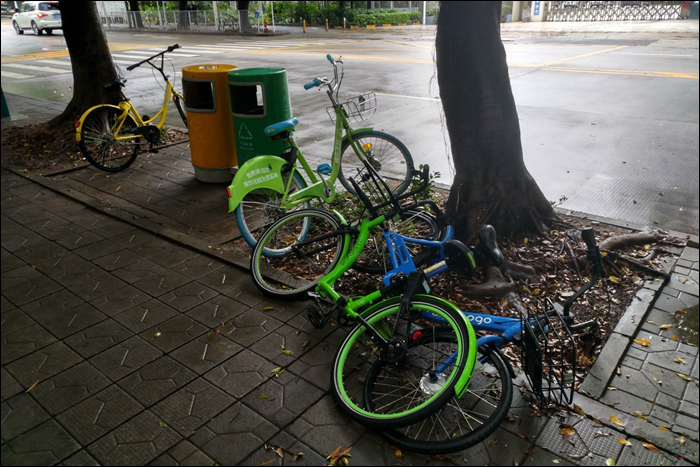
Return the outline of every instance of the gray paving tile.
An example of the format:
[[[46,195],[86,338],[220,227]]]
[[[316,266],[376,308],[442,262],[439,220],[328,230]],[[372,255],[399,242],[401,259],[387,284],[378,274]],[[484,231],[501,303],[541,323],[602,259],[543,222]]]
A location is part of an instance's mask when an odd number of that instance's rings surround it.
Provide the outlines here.
[[[114,274],[128,283],[152,296],[157,297],[170,291],[187,283],[190,279],[156,264],[147,259],[143,259],[113,271]]]
[[[162,355],[162,352],[146,342],[138,336],[134,336],[126,340],[111,346],[106,350],[90,358],[89,362],[109,378],[113,381],[117,381],[123,377],[137,370]]]
[[[58,465],[65,466],[100,466],[99,462],[95,459],[85,450],[81,450],[71,456]]]
[[[186,284],[162,295],[157,299],[181,312],[185,312],[191,308],[202,304],[218,295],[219,293],[197,282],[190,282]]]
[[[105,255],[94,260],[93,263],[107,271],[112,271],[123,267],[143,259],[143,257],[127,249],[122,249]]]
[[[198,378],[151,408],[152,412],[163,421],[179,433],[184,436],[195,430],[233,404],[234,399],[205,380]]]
[[[0,274],[4,274],[8,272],[26,265],[25,261],[22,260],[16,256],[6,250],[2,247],[2,253],[0,259]]]
[[[89,275],[81,278],[80,282],[65,287],[86,301],[90,301],[97,298],[124,287],[126,283],[120,280],[115,276],[96,267]]]
[[[107,319],[101,322],[70,336],[64,340],[65,343],[84,358],[89,358],[127,339],[133,335],[133,333],[120,324],[111,319]]]
[[[129,308],[123,312],[114,316],[115,321],[119,322],[135,333],[139,333],[174,317],[178,316],[178,312],[170,307],[155,299],[151,299]]]
[[[282,322],[286,322],[294,318],[300,314],[306,319],[306,311],[308,307],[308,300],[293,300],[285,301],[270,299],[268,299],[254,306],[253,308],[259,311],[264,312],[270,316]]]
[[[579,456],[591,453],[596,454],[605,458],[609,457],[616,458],[623,446],[617,441],[616,437],[627,437],[615,431],[601,426],[587,419],[585,419],[572,423],[575,434],[571,436],[564,436],[561,432],[561,423],[549,423],[544,429],[537,441],[537,445],[552,452],[565,455],[570,462],[583,465],[599,465],[596,457],[585,457],[577,461],[572,456]],[[598,436],[601,432],[606,436]]]
[[[18,268],[13,269],[2,274],[2,280],[0,284],[0,288],[4,294],[6,290],[10,290],[16,287],[30,283],[44,277],[42,273],[29,265],[23,263],[23,265]]]
[[[277,428],[241,403],[236,403],[222,413],[216,416],[203,427],[197,430],[189,439],[193,444],[199,447],[208,455],[222,465],[237,465],[250,454],[263,445],[265,441],[277,432]]]
[[[222,262],[205,255],[199,255],[177,265],[177,266],[172,267],[173,270],[192,279],[198,279],[204,276],[220,269],[224,267],[225,263]]]
[[[14,308],[10,310],[2,313],[0,320],[0,328],[2,337],[13,333],[37,323],[20,309]]]
[[[178,362],[167,356],[163,356],[120,380],[118,385],[143,405],[149,407],[184,386],[197,377],[197,375]]]
[[[107,294],[92,300],[90,304],[108,316],[113,317],[131,308],[149,300],[151,297],[139,290],[131,286],[126,286],[115,290]]]
[[[338,348],[325,341],[315,346],[309,351],[305,353],[288,367],[289,370],[324,390],[330,390],[330,376],[335,356]]]
[[[23,283],[2,291],[3,296],[10,301],[16,306],[21,306],[28,303],[59,291],[62,289],[62,286],[48,277],[42,276]]]
[[[348,447],[354,444],[367,429],[362,426],[348,420],[335,405],[332,396],[326,396],[314,405],[299,418],[287,427],[286,431],[323,456],[329,456],[339,445]]]
[[[49,420],[21,436],[7,443],[2,446],[2,465],[53,465],[68,457],[79,450],[81,446],[69,434],[66,430],[53,420]],[[37,450],[36,446],[41,446],[42,450]]]
[[[9,372],[4,368],[4,367],[0,368],[1,393],[1,400],[3,401],[12,397],[24,391],[25,390]]]
[[[215,330],[210,332],[182,346],[171,353],[170,356],[180,362],[198,374],[201,375],[241,351],[242,347],[220,334],[215,334]]]
[[[649,466],[666,465],[675,465],[676,461],[674,457],[664,453],[655,453],[643,447],[640,443],[635,440],[631,440],[632,446],[625,446],[618,458],[617,465],[645,465]]]
[[[169,352],[207,333],[207,328],[185,315],[177,315],[146,330],[140,333],[140,337],[165,353]]]
[[[0,348],[0,360],[3,365],[10,362],[25,356],[56,341],[56,338],[37,323],[19,330],[6,336],[2,336]]]
[[[150,260],[157,264],[166,268],[177,270],[173,267],[180,265],[185,262],[196,258],[200,256],[200,254],[188,249],[180,248],[173,248],[171,249],[166,249],[150,257]]]
[[[253,309],[249,309],[229,320],[224,328],[222,328],[221,332],[235,342],[246,347],[268,336],[271,332],[280,327],[283,323],[262,312],[257,311]]]
[[[2,236],[2,245],[7,251],[18,254],[22,253],[23,249],[28,249],[46,243],[46,239],[23,227],[16,227],[15,229],[3,231]]]
[[[104,238],[96,234],[82,228],[74,224],[67,233],[66,231],[60,238],[54,239],[58,244],[69,250],[74,250],[100,241]]]
[[[113,242],[107,239],[104,239],[73,250],[76,254],[87,260],[93,261],[94,260],[116,252],[118,252],[124,249],[124,247]]]
[[[145,411],[117,428],[88,447],[88,451],[99,461],[104,465],[144,465],[152,460],[176,444],[182,438],[175,431],[163,423],[150,411]]]
[[[252,307],[264,301],[266,299],[259,291],[253,283],[251,278],[247,280],[242,281],[221,293],[250,307]]]
[[[51,416],[28,394],[22,393],[2,402],[2,415],[1,434],[3,443],[15,438],[48,420]]]
[[[89,327],[106,319],[108,317],[89,304],[84,303],[73,308],[66,310],[56,310],[52,313],[48,310],[43,310],[47,313],[42,313],[37,316],[37,321],[41,322],[46,329],[59,339],[62,339],[81,330]]]
[[[243,397],[252,390],[257,387],[265,381],[273,377],[272,371],[277,366],[251,351],[244,349],[223,363],[215,367],[204,375],[204,378],[233,396],[238,399]]]
[[[242,401],[249,407],[269,421],[281,428],[285,427],[319,400],[325,393],[301,378],[286,370],[277,377],[270,379],[250,392]]]
[[[197,278],[197,281],[221,293],[222,293],[230,289],[237,284],[250,279],[250,273],[244,269],[229,265],[226,265],[222,267]]]
[[[62,342],[55,342],[26,356],[7,365],[6,368],[23,386],[28,387],[38,380],[43,381],[61,372],[82,361],[82,357],[75,352]]]
[[[577,465],[557,455],[551,453],[538,447],[532,449],[532,453],[528,454],[522,464],[524,466],[540,466],[553,464],[560,466],[571,466]]]
[[[51,415],[55,415],[71,407],[105,388],[111,384],[110,380],[96,370],[93,366],[86,362],[82,362],[48,379],[40,382],[31,392],[33,396]]]
[[[325,456],[322,456],[309,447],[286,432],[282,431],[271,438],[269,442],[255,450],[250,456],[243,460],[240,464],[244,465],[295,466],[311,466],[322,465],[327,462]],[[284,458],[275,452],[278,448],[283,448]],[[356,465],[354,457],[351,465]],[[303,455],[296,458],[294,457],[301,453]],[[375,465],[379,464],[375,458]]]
[[[250,346],[250,349],[269,360],[280,366],[288,366],[315,347],[319,343],[319,339],[288,325],[283,325],[262,339]]]
[[[181,465],[194,466],[210,466],[215,464],[215,461],[209,457],[187,440],[182,440],[148,464],[151,466],[177,466]]]
[[[62,290],[22,306],[21,309],[36,321],[41,322],[45,319],[50,318],[54,312],[62,312],[76,307],[84,303],[84,300],[66,289]]]
[[[186,314],[211,329],[219,327],[225,328],[229,320],[249,309],[248,307],[236,301],[222,295],[219,295],[187,311]]]
[[[25,248],[16,252],[16,256],[25,262],[36,267],[42,272],[46,273],[40,266],[52,264],[51,260],[53,260],[64,255],[69,254],[69,251],[61,246],[53,242],[43,242],[29,248]]]
[[[82,445],[86,446],[131,418],[143,410],[143,406],[116,385],[112,385],[58,415],[55,419],[72,434]]]

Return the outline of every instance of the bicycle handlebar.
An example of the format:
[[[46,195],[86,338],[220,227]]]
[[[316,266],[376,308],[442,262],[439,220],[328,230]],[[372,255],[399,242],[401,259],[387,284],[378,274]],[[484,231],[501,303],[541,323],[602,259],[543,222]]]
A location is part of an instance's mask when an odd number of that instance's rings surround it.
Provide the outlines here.
[[[135,64],[131,65],[127,67],[127,71],[131,71],[144,63],[149,62],[149,61],[166,53],[171,52],[176,49],[181,48],[182,47],[177,44],[173,44],[175,45],[170,46],[165,50],[152,56],[141,61]]]
[[[605,268],[602,261],[602,255],[596,243],[594,230],[590,227],[582,229],[581,236],[587,247],[587,258],[592,264],[594,268],[594,273],[592,278],[572,295],[564,304],[563,313],[565,317],[569,317],[569,310],[573,303],[599,280],[601,276],[605,276]]]
[[[314,87],[320,86],[322,83],[320,79],[318,78],[314,78],[313,80],[305,84],[304,87],[305,90],[308,90]]]
[[[332,54],[327,54],[326,57],[329,61],[330,63],[335,64],[335,59],[330,55]]]

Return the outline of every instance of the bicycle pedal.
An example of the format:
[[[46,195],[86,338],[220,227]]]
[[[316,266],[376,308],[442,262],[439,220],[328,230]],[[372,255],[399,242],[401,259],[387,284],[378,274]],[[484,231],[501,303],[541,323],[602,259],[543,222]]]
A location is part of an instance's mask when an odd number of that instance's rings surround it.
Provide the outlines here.
[[[307,309],[307,318],[316,329],[322,329],[325,324],[325,317],[322,313],[320,309],[318,309],[314,304],[310,304]]]
[[[318,173],[323,175],[327,175],[331,174],[332,170],[331,166],[329,164],[323,163],[325,164],[322,164],[317,167],[317,171]]]

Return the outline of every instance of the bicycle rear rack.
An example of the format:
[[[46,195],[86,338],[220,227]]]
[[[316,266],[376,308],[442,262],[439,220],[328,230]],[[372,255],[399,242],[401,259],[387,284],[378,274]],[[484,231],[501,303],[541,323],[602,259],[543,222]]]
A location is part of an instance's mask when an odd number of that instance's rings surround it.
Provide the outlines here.
[[[576,372],[577,352],[575,340],[561,313],[550,300],[546,299],[543,303],[537,303],[535,310],[527,308],[527,316],[523,316],[522,323],[521,359],[523,369],[539,404],[572,405],[576,379]]]

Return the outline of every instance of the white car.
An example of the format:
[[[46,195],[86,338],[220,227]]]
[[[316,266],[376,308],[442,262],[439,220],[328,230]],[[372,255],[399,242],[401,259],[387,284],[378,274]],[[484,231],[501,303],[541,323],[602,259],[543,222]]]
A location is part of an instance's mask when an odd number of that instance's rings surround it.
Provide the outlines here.
[[[61,13],[58,9],[58,1],[27,1],[22,4],[20,8],[15,10],[15,14],[12,17],[12,24],[17,34],[23,34],[25,29],[31,29],[35,35],[41,35],[44,31],[48,34],[52,34],[54,29],[62,29]]]

